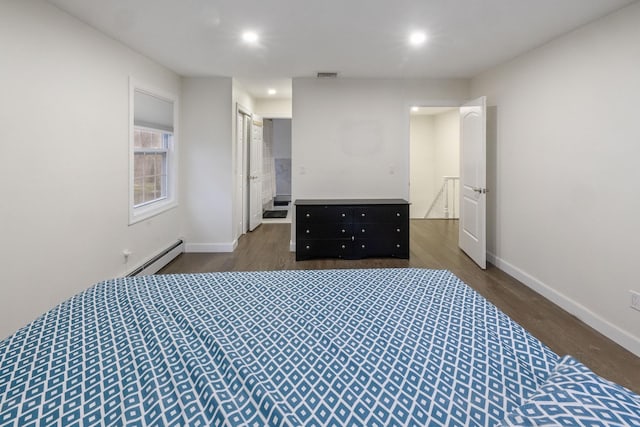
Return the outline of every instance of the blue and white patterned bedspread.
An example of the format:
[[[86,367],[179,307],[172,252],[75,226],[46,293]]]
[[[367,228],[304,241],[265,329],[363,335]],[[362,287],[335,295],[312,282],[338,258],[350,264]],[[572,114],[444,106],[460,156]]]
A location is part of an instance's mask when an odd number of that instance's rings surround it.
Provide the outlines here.
[[[558,356],[448,271],[412,269],[242,272],[121,278],[100,283],[55,308],[0,343],[0,425],[224,425],[286,426],[494,425],[534,392],[558,361]]]

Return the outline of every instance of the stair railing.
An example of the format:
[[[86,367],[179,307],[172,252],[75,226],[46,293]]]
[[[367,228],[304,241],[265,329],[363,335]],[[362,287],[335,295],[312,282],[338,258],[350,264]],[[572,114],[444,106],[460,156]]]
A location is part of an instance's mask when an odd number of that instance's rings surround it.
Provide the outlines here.
[[[424,218],[428,218],[438,202],[442,199],[443,201],[443,215],[445,219],[453,218],[453,219],[457,218],[456,211],[456,205],[455,201],[458,193],[459,181],[459,176],[443,176],[443,183],[431,204],[424,217]],[[451,215],[450,216],[449,201],[452,201]],[[451,192],[451,197],[448,196]]]

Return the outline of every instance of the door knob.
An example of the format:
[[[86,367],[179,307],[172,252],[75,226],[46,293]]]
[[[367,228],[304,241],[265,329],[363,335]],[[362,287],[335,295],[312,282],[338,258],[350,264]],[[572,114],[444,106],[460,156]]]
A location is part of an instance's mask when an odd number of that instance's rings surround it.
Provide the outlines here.
[[[489,191],[485,188],[475,187],[472,187],[472,190],[481,194],[485,194]]]

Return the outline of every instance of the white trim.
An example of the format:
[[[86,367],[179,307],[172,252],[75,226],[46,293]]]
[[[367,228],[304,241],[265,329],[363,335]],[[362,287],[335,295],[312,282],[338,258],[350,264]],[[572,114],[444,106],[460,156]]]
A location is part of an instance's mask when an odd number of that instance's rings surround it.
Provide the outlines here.
[[[291,240],[290,241],[290,251],[292,252],[296,252],[296,242]]]
[[[129,75],[129,173],[128,180],[129,190],[128,205],[129,219],[128,224],[132,225],[172,209],[178,206],[178,187],[179,142],[178,138],[179,132],[179,97],[162,89],[152,86]],[[134,168],[134,103],[135,91],[143,92],[173,103],[173,122],[172,141],[168,150],[169,162],[168,169],[167,198],[138,207],[134,207],[134,186],[133,182]]]
[[[224,243],[187,243],[185,246],[185,253],[226,253],[233,252],[236,248],[238,243],[237,239],[232,242]]]
[[[178,205],[177,201],[166,198],[164,199],[152,202],[147,205],[139,206],[134,209],[131,205],[130,210],[129,225],[133,225],[177,207]]]
[[[184,252],[184,243],[177,246],[157,260],[150,265],[145,268],[137,274],[135,276],[151,275],[156,273],[170,262],[179,255]],[[135,268],[126,273],[128,274],[140,267]]]
[[[270,113],[266,115],[261,115],[259,112],[255,113],[261,116],[263,120],[270,119],[291,119],[292,121],[292,114],[282,113],[278,114],[272,113]]]
[[[487,260],[498,268],[520,281],[528,287],[538,293],[609,338],[636,355],[640,357],[640,338],[635,336],[629,332],[618,327],[567,296],[561,293],[529,274],[492,253],[487,252]]]
[[[240,199],[240,206],[236,206],[236,216],[233,221],[234,227],[234,238],[237,239],[249,231],[249,215],[248,211],[249,207],[248,199],[249,195],[249,184],[248,179],[249,173],[247,156],[249,152],[249,141],[248,137],[251,131],[251,123],[244,129],[244,117],[242,122],[243,131],[242,140],[238,142],[238,115],[242,114],[251,120],[253,114],[250,109],[236,101],[235,115],[233,122],[233,130],[234,140],[233,145],[235,169],[234,174],[234,199],[233,203],[235,207],[238,196]],[[239,235],[236,229],[238,223],[240,228]],[[240,156],[237,155],[240,150]],[[240,165],[240,171],[237,170]],[[245,130],[248,132],[246,135]]]

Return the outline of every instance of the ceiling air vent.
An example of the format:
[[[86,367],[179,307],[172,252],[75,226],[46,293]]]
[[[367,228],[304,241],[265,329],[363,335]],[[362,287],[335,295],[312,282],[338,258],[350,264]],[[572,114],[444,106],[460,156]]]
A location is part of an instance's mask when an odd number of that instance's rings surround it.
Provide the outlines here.
[[[317,78],[337,78],[338,74],[337,72],[318,72],[317,74]]]

